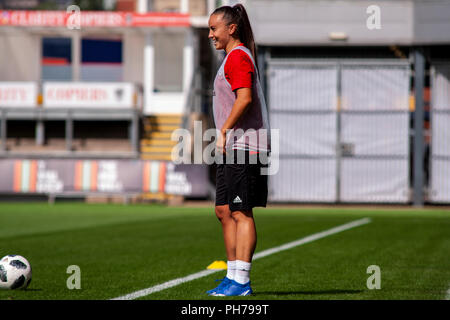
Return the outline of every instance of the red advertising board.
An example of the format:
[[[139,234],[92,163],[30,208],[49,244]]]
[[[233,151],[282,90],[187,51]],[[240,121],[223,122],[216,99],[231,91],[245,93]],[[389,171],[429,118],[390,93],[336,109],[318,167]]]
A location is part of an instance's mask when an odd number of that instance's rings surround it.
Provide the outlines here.
[[[0,11],[0,26],[4,25],[11,26],[44,27],[63,27],[71,23],[79,22],[80,27],[141,27],[164,26],[182,26],[186,27],[190,26],[189,14],[173,13],[165,13],[155,12],[142,14],[130,12],[90,11],[71,12],[59,11],[5,10],[7,11]]]

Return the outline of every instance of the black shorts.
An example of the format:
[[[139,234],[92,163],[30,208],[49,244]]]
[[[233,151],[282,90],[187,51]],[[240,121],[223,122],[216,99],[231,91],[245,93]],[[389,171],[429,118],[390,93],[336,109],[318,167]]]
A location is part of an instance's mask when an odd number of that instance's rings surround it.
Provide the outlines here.
[[[223,158],[223,164],[217,164],[216,177],[216,206],[224,205],[228,204],[231,212],[236,211],[249,211],[254,207],[266,207],[268,190],[267,174],[261,174],[261,168],[267,168],[266,161],[260,162],[259,154],[249,155],[249,151],[239,151],[235,150],[234,155],[234,161],[226,162],[225,155]],[[245,155],[245,163],[237,163],[238,155]],[[253,160],[249,160],[251,156]]]

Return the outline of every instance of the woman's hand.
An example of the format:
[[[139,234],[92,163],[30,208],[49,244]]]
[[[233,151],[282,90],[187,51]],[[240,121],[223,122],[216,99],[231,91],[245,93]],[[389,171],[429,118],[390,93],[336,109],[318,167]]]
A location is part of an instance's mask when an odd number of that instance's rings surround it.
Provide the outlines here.
[[[226,152],[225,148],[226,140],[226,131],[222,130],[221,130],[218,135],[216,142],[216,152],[218,152],[222,154],[225,154]]]

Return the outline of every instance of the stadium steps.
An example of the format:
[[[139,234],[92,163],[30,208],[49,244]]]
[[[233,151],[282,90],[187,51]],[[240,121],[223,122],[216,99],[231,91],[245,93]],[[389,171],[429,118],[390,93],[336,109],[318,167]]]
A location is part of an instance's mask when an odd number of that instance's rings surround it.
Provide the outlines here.
[[[155,153],[157,154],[149,154],[141,155],[141,159],[144,160],[150,160],[167,161],[171,161],[172,159],[171,155],[161,154],[159,153]]]
[[[144,119],[142,138],[140,142],[141,152],[141,159],[146,160],[158,160],[171,161],[171,154],[173,146],[177,144],[177,141],[172,141],[171,138],[173,131],[182,127],[183,116],[182,114],[168,115],[161,115],[149,116]]]
[[[172,132],[177,129],[182,128],[183,116],[181,113],[176,115],[163,115],[149,116],[144,119],[143,126],[142,139],[140,140],[141,160],[168,161],[172,161],[172,155],[171,157],[172,148],[179,142],[171,140]],[[162,202],[178,204],[183,201],[179,196],[172,195],[161,192],[144,192],[139,195],[136,200],[139,202]]]

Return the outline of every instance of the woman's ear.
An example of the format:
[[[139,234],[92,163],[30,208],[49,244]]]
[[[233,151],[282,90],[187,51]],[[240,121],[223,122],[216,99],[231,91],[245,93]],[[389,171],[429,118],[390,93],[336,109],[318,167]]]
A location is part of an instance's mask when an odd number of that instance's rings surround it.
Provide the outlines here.
[[[233,36],[233,35],[237,36],[237,25],[235,24],[230,24],[229,27],[229,34]]]

